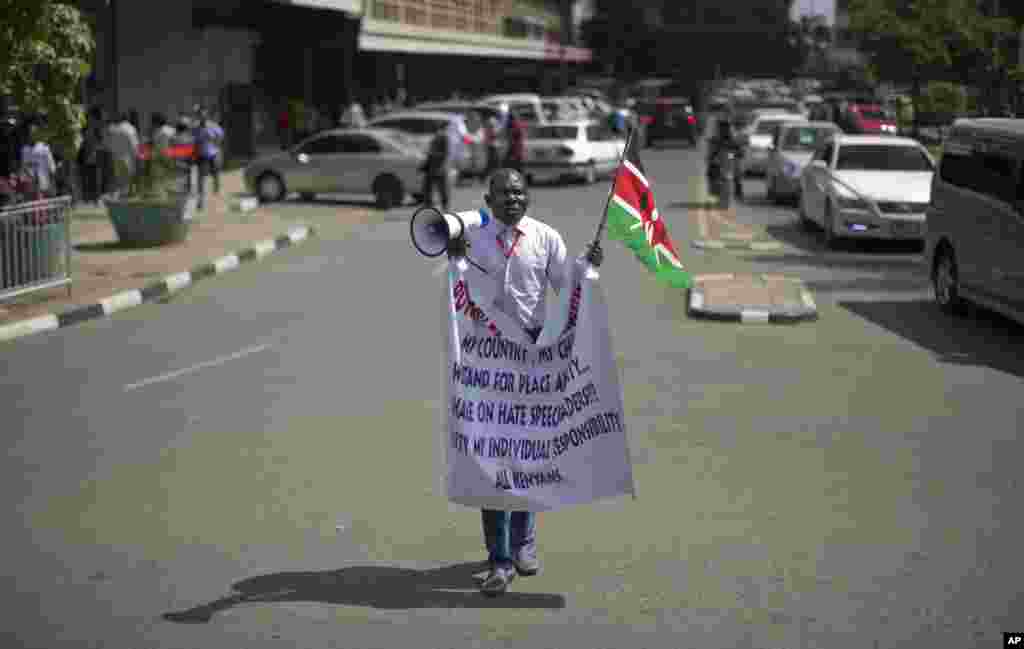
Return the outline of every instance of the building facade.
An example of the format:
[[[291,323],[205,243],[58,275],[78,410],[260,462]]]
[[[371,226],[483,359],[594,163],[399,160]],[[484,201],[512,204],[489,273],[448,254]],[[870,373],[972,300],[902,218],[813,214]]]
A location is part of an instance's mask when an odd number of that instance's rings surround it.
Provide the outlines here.
[[[573,2],[509,0],[365,0],[363,21],[359,37],[359,65],[357,86],[387,97],[405,96],[412,100],[446,97],[455,92],[471,95],[505,91],[528,91],[553,92],[570,82],[564,78],[566,67],[575,68],[590,61],[590,52],[575,45],[571,10],[566,20],[564,7],[572,8]]]
[[[562,0],[78,0],[78,5],[94,28],[97,43],[93,71],[82,91],[86,105],[102,107],[107,115],[130,111],[138,112],[143,130],[149,130],[151,113],[160,112],[173,118],[199,104],[218,113],[229,135],[229,151],[247,156],[277,140],[277,116],[297,105],[308,131],[331,122],[354,99],[369,105],[378,99],[422,99],[508,90],[553,91],[565,83],[567,71],[590,60],[589,51],[565,42],[573,1]]]

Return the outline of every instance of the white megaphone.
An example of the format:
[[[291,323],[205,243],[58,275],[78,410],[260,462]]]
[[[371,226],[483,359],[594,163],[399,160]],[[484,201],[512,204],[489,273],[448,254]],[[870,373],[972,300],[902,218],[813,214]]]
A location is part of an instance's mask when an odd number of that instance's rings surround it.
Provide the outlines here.
[[[414,246],[420,254],[432,258],[444,254],[450,242],[463,236],[469,228],[477,228],[486,226],[491,218],[488,212],[482,209],[452,213],[443,213],[433,207],[427,206],[419,209],[414,213],[410,221],[410,235]]]

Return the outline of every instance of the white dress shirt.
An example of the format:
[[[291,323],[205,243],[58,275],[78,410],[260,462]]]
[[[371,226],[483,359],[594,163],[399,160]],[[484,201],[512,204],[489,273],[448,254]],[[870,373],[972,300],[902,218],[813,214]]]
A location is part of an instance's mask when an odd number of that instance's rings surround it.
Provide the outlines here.
[[[469,258],[487,270],[487,275],[479,274],[480,282],[492,281],[495,306],[519,323],[526,331],[543,327],[546,312],[547,289],[549,285],[557,291],[563,289],[570,268],[565,244],[560,234],[553,228],[525,215],[516,226],[509,227],[492,216],[485,227],[468,230]]]

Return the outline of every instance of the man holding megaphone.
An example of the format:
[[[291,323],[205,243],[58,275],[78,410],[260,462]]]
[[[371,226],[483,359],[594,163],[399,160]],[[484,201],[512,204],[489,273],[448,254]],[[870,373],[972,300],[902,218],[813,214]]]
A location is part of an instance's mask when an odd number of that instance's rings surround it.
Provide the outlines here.
[[[565,286],[571,269],[563,239],[555,229],[526,215],[530,202],[526,181],[518,171],[504,167],[492,175],[484,198],[487,208],[480,227],[461,227],[461,235],[448,240],[447,253],[450,258],[464,258],[472,250],[472,262],[497,284],[495,306],[520,324],[535,343],[543,327],[549,285],[557,292]],[[484,536],[489,558],[490,570],[480,585],[481,592],[488,595],[502,594],[515,575],[533,575],[539,571],[536,544],[535,513],[523,511],[510,512],[484,509],[482,513]],[[586,260],[596,268],[603,262],[603,251],[598,243],[588,246]]]

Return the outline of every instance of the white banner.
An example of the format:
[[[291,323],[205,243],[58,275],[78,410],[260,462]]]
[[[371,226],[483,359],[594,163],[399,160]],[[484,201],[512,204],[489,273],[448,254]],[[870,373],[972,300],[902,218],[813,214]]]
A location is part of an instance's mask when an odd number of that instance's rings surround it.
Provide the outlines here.
[[[543,332],[535,345],[517,323],[492,305],[494,280],[474,269],[450,263],[442,303],[442,322],[447,354],[443,356],[442,379],[445,409],[442,420],[447,496],[450,501],[470,507],[518,511],[542,511],[635,493],[627,441],[622,396],[608,325],[607,309],[596,271],[581,262],[574,266],[573,279],[549,310]]]

